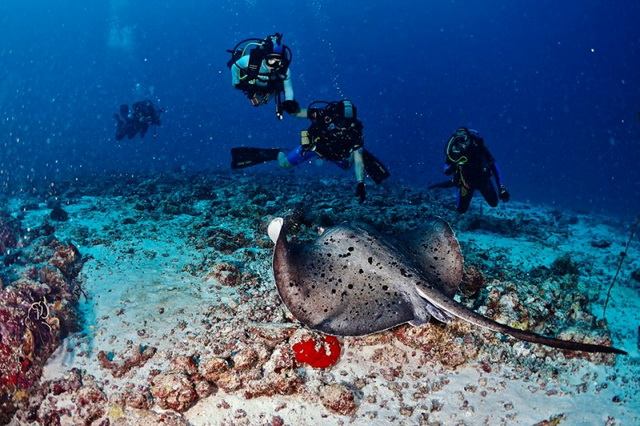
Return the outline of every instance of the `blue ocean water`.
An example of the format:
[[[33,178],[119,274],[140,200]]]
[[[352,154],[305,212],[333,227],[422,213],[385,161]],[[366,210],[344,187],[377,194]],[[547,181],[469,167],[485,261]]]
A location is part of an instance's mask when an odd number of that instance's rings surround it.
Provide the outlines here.
[[[357,106],[365,128],[366,146],[388,165],[394,178],[422,186],[442,180],[443,144],[454,129],[462,124],[479,130],[500,165],[513,200],[528,201],[598,213],[638,215],[640,144],[640,34],[637,30],[640,3],[596,0],[424,1],[293,1],[117,0],[94,2],[27,0],[4,0],[0,5],[0,185],[9,192],[76,176],[188,169],[229,170],[229,148],[239,145],[294,147],[307,122],[287,117],[281,122],[275,118],[271,106],[253,109],[242,95],[232,89],[226,63],[229,50],[238,40],[281,32],[293,52],[293,82],[297,100],[304,105],[312,101],[350,98]],[[121,103],[131,103],[149,96],[167,110],[155,139],[152,130],[146,138],[116,143],[114,114]]]

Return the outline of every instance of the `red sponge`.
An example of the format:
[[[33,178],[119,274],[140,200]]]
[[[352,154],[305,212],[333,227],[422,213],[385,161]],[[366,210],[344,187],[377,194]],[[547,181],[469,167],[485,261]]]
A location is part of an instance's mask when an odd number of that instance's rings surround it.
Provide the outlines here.
[[[293,349],[296,359],[300,363],[305,363],[314,368],[322,369],[330,367],[336,363],[340,355],[340,344],[336,337],[332,336],[324,336],[322,342],[318,342],[312,339],[302,341],[293,345]]]

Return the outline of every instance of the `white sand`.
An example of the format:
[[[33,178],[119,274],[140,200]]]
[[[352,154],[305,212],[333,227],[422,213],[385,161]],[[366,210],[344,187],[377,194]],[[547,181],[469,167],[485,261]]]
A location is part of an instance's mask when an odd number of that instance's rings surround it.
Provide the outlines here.
[[[640,367],[638,363],[638,327],[640,323],[638,282],[633,289],[628,272],[640,267],[636,241],[613,291],[607,317],[615,345],[628,351],[630,356],[618,356],[614,367],[606,367],[577,359],[566,361],[570,367],[560,371],[556,382],[532,377],[528,380],[517,378],[509,359],[495,360],[490,374],[472,364],[451,372],[434,362],[423,365],[420,354],[395,340],[386,345],[352,345],[352,339],[344,338],[343,357],[329,372],[307,369],[309,390],[318,380],[360,384],[358,411],[353,418],[332,414],[322,406],[313,394],[249,399],[220,391],[199,402],[183,415],[194,425],[245,424],[268,424],[277,415],[287,424],[413,424],[435,422],[443,424],[533,424],[558,415],[565,415],[562,425],[640,424]],[[167,367],[167,357],[207,350],[199,346],[197,337],[207,333],[201,320],[208,307],[226,305],[235,309],[239,301],[234,288],[219,286],[183,271],[183,266],[200,262],[202,255],[188,244],[185,230],[195,217],[180,215],[167,222],[141,221],[133,207],[122,200],[85,197],[80,203],[66,206],[72,220],[56,226],[56,236],[77,241],[78,229],[86,227],[90,239],[103,238],[105,243],[78,247],[82,254],[90,257],[82,272],[89,300],[81,299],[81,308],[87,319],[85,331],[69,337],[47,366],[44,379],[58,378],[71,368],[84,369],[105,384],[104,391],[108,394],[129,383],[146,383],[151,369]],[[580,259],[592,258],[594,271],[606,271],[606,275],[595,275],[589,283],[599,289],[603,299],[627,237],[598,220],[581,216],[579,223],[570,227],[570,235],[565,238],[553,237],[548,245],[486,233],[457,234],[464,246],[471,246],[479,250],[503,250],[509,254],[508,262],[521,263],[524,270],[536,265],[548,265],[563,252],[570,252]],[[96,355],[101,350],[120,353],[128,343],[155,346],[159,352],[143,366],[118,379],[99,367]],[[387,363],[374,361],[373,353],[381,349],[388,360],[402,360],[402,377],[389,378]],[[268,251],[263,250],[251,268],[266,277],[268,285],[272,285]],[[512,204],[486,213],[495,214],[516,211],[544,214],[534,209],[526,212],[524,205]],[[41,224],[48,209],[27,212],[27,222],[34,226]],[[588,242],[598,238],[614,240],[609,249],[593,249]],[[531,355],[523,343],[514,343],[526,357]],[[136,224],[121,225],[124,217],[136,218]],[[622,402],[612,402],[617,396]]]

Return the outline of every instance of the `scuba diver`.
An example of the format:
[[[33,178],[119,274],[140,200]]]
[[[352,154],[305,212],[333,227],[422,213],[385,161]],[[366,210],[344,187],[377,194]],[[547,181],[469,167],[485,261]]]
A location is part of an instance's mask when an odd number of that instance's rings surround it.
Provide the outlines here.
[[[510,195],[502,181],[500,173],[494,158],[484,144],[484,140],[479,135],[477,131],[460,126],[449,139],[445,146],[446,165],[443,172],[448,175],[454,175],[451,180],[429,186],[428,189],[450,187],[458,187],[456,208],[459,213],[465,213],[468,209],[475,190],[479,190],[488,204],[492,207],[497,207],[499,200],[507,203],[510,199]],[[497,192],[491,181],[491,174],[495,178],[499,191]]]
[[[295,115],[300,112],[299,103],[295,101],[289,66],[292,59],[292,53],[290,48],[282,43],[282,34],[276,33],[263,39],[247,39],[238,43],[233,49],[228,51],[232,56],[226,65],[231,69],[232,84],[235,88],[243,92],[254,106],[265,105],[270,99],[275,98],[276,115],[279,119],[283,119],[282,111]],[[284,92],[284,101],[281,99]]]
[[[357,119],[356,108],[349,99],[335,102],[315,101],[307,109],[300,112],[296,116],[305,116],[311,120],[310,128],[301,132],[301,145],[288,152],[278,148],[269,149],[246,147],[231,148],[232,161],[231,168],[236,169],[252,166],[270,161],[278,161],[281,168],[288,169],[305,161],[318,158],[332,162],[346,171],[353,163],[357,182],[355,194],[360,204],[366,200],[365,173],[369,175],[375,183],[379,184],[390,175],[385,166],[372,154],[363,148],[364,140],[362,132],[363,128],[361,121]]]
[[[115,137],[118,142],[126,136],[130,139],[134,138],[139,132],[142,139],[148,130],[150,125],[161,126],[160,115],[164,110],[156,107],[151,100],[143,100],[132,104],[132,112],[129,111],[128,105],[124,104],[120,106],[120,114],[122,118],[117,114],[114,114],[114,117],[117,121],[117,128]]]

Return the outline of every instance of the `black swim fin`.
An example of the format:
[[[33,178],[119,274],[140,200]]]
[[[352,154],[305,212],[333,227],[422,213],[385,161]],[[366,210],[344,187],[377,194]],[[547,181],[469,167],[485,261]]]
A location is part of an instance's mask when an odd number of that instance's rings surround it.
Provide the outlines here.
[[[381,161],[377,159],[374,155],[365,149],[363,149],[363,159],[364,167],[366,172],[376,184],[380,184],[384,180],[391,176],[388,170]]]
[[[231,168],[236,169],[248,167],[271,161],[277,160],[280,149],[276,148],[270,148],[266,149],[264,148],[242,147],[236,147],[231,149],[232,162],[231,163]]]

